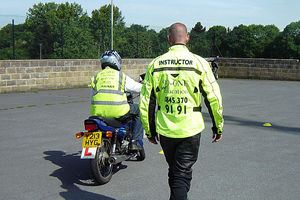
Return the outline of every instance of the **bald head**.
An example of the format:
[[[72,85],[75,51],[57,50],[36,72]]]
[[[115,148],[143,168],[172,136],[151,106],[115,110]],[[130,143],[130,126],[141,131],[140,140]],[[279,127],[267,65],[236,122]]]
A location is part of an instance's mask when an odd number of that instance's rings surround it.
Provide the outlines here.
[[[177,43],[183,44],[185,45],[189,40],[189,36],[187,32],[187,29],[185,25],[181,23],[175,23],[171,25],[169,29],[168,42],[169,40],[170,45],[173,45]]]

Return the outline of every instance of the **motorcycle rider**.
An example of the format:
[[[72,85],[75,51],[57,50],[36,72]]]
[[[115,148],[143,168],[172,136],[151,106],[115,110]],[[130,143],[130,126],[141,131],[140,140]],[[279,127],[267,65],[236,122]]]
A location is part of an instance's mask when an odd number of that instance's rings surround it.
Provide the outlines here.
[[[125,91],[140,93],[142,85],[132,79],[121,71],[121,58],[119,54],[113,50],[103,52],[100,58],[101,62],[102,71],[101,71],[91,78],[92,97],[91,104],[91,116],[98,116],[110,118],[116,118],[118,121],[123,122],[130,116],[134,115],[133,123],[132,138],[133,142],[132,149],[138,149],[139,146],[137,141],[143,139],[143,127],[140,118],[139,113],[139,109],[137,104],[128,104],[126,95]]]

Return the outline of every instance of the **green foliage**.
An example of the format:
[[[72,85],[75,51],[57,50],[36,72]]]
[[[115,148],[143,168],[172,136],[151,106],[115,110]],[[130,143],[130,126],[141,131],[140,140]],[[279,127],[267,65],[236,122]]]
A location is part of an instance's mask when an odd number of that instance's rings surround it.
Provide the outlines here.
[[[40,58],[40,49],[43,58],[99,58],[102,52],[111,48],[111,5],[105,5],[92,11],[91,17],[89,17],[79,4],[66,2],[59,4],[51,2],[35,4],[28,11],[25,23],[14,26],[15,38],[15,59],[35,59]],[[286,26],[282,32],[274,25],[248,25],[250,26],[240,25],[235,27],[231,30],[221,26],[214,26],[208,29],[202,26],[201,22],[197,22],[190,32],[190,40],[187,46],[193,52],[204,57],[214,56],[237,57],[287,58],[300,59],[300,21],[293,22]],[[152,58],[162,54],[168,50],[169,46],[167,39],[168,31],[168,27],[161,29],[158,33],[147,26],[133,24],[129,27],[125,26],[124,18],[118,7],[114,6],[113,10],[114,20],[113,24],[114,48],[124,58]],[[12,25],[9,24],[0,29],[0,59],[14,59],[13,54]]]
[[[188,46],[190,47],[191,51],[197,54],[205,57],[209,56],[210,52],[210,46],[209,42],[206,37],[207,37],[207,35],[206,28],[202,26],[201,22],[197,22],[195,26],[192,29],[190,33],[190,41]]]
[[[285,51],[289,56],[291,58],[300,59],[300,21],[296,21],[298,22],[293,22],[286,26],[282,34],[284,35],[282,36],[285,44]]]
[[[90,27],[97,49],[98,52],[97,57],[99,57],[103,51],[110,49],[111,49],[111,5],[105,5],[98,9],[92,11],[92,15],[91,20]],[[122,17],[122,14],[118,7],[113,6],[113,20],[114,27],[113,31],[114,41],[114,48],[115,50],[119,50],[123,43],[123,39],[122,35],[125,29],[125,26],[124,17]]]
[[[58,6],[57,4],[53,3],[48,3],[44,4],[40,3],[35,5],[29,9],[25,23],[27,28],[26,31],[30,31],[31,33],[28,39],[29,47],[29,53],[31,58],[39,58],[40,49],[40,45],[42,45],[42,52],[43,58],[51,58],[51,54],[52,54],[54,50],[55,30],[53,30],[54,21],[56,20],[55,12]]]
[[[39,58],[40,49],[40,45],[42,45],[42,58],[85,58],[94,57],[96,50],[89,27],[90,18],[83,11],[80,5],[73,3],[70,4],[67,2],[63,4],[47,3],[43,4],[43,3],[36,4],[30,9],[25,23],[30,31],[31,29],[32,34],[29,40],[30,47],[29,50],[31,58]]]
[[[148,30],[148,27],[135,24],[132,24],[130,27],[125,29],[124,32],[122,44],[119,49],[120,54],[124,57],[137,58],[151,58],[156,57],[159,53],[157,48],[156,48],[159,43],[159,41],[157,33],[153,30],[152,29]]]
[[[235,57],[254,57],[253,49],[252,48],[254,45],[255,41],[254,37],[252,37],[250,28],[244,25],[239,25],[238,27],[234,27],[234,29],[230,32],[228,34],[227,41],[228,49],[232,56]]]
[[[296,21],[298,22],[293,22],[286,26],[283,32],[278,32],[274,35],[277,36],[272,39],[267,47],[265,52],[268,53],[266,57],[275,58],[285,58],[296,59],[300,59],[300,21]]]
[[[210,28],[207,33],[207,38],[210,42],[211,46],[210,51],[211,51],[210,56],[223,56],[223,53],[226,53],[227,47],[225,42],[227,35],[227,31],[225,27],[221,26],[214,26]]]
[[[159,33],[158,34],[158,44],[156,49],[157,55],[159,55],[167,51],[169,47],[169,44],[167,40],[168,31],[169,27],[161,29]]]
[[[12,24],[8,24],[0,30],[0,36],[1,34],[0,41],[0,60],[11,59],[13,59],[13,49],[12,28]],[[15,37],[15,59],[25,59],[29,57],[27,40],[26,40],[28,32],[24,32],[25,25],[24,24],[20,24],[18,25],[14,25]]]

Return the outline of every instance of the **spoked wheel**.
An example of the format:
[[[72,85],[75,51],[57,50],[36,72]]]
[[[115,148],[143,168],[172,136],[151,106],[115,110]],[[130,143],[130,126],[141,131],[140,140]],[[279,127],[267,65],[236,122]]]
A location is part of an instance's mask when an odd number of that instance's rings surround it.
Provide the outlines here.
[[[97,183],[98,183],[101,185],[108,183],[112,177],[113,173],[113,165],[108,162],[111,152],[111,144],[109,140],[105,140],[105,138],[102,142],[101,147],[99,148],[97,148],[96,155],[95,159],[92,159],[91,162],[91,169]]]

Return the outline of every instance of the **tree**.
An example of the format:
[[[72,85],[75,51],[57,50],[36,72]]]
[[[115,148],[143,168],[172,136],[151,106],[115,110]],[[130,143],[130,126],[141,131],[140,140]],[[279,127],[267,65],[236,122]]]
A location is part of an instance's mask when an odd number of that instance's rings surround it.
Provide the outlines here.
[[[29,39],[30,49],[29,48],[31,58],[39,58],[39,52],[40,44],[42,44],[42,52],[43,58],[81,58],[90,57],[94,54],[93,49],[95,49],[89,28],[89,18],[85,12],[84,14],[81,6],[75,3],[70,4],[67,2],[63,4],[47,3],[41,3],[33,5],[33,8],[30,8],[25,22],[28,28],[28,31],[32,32],[32,33]]]
[[[228,47],[228,51],[230,52],[230,56],[235,57],[248,57],[252,58],[256,56],[255,55],[253,48],[255,45],[256,41],[252,34],[251,33],[251,29],[247,26],[243,25],[239,25],[239,26],[233,28],[233,30],[228,33],[226,42]]]
[[[50,25],[51,25],[50,21],[55,20],[55,12],[57,8],[57,4],[53,3],[48,3],[44,4],[40,3],[34,5],[28,11],[27,17],[25,23],[27,27],[27,30],[31,32],[31,33],[28,39],[29,45],[29,53],[31,58],[39,58],[39,50],[41,43],[43,47],[43,49],[42,53],[44,58],[50,58],[52,53],[53,53],[54,49],[53,45],[55,40],[54,35],[51,31],[51,29]]]
[[[98,9],[92,11],[91,23],[90,26],[94,39],[96,42],[98,46],[99,50],[100,53],[106,50],[108,50],[112,48],[110,47],[111,41],[111,6],[109,5],[105,5]],[[114,36],[114,49],[117,50],[120,48],[120,44],[122,44],[122,40],[119,39],[122,38],[122,32],[124,31],[125,27],[124,17],[122,17],[122,14],[118,7],[114,6],[113,9],[113,23],[114,27],[113,32]]]
[[[158,43],[157,47],[155,51],[157,56],[162,54],[166,52],[167,52],[168,48],[169,48],[169,44],[167,38],[169,27],[161,29],[159,33],[158,34]]]
[[[274,58],[274,49],[272,48],[272,44],[275,39],[280,35],[280,30],[274,25],[266,25],[264,28],[264,34],[262,38],[261,45],[263,49],[263,50],[262,54],[256,55],[256,57],[270,58]]]
[[[281,39],[285,40],[282,42],[285,43],[285,51],[288,55],[286,56],[289,58],[299,59],[300,57],[300,19],[299,21],[290,23],[291,24],[287,25],[283,31],[283,38]]]
[[[122,48],[120,50],[121,55],[125,56],[123,57],[138,58],[140,54],[141,55],[140,51],[142,50],[142,46],[141,48],[142,42],[143,44],[142,37],[143,33],[147,31],[147,28],[148,27],[135,24],[132,24],[131,26],[125,29],[123,36],[124,39],[123,40]]]
[[[195,26],[192,29],[190,33],[190,41],[188,44],[192,52],[193,52],[204,57],[205,57],[209,56],[210,52],[210,46],[209,42],[206,37],[206,28],[201,25],[201,22],[197,22]]]
[[[103,51],[110,49],[111,39],[111,9],[110,5],[105,5],[91,12],[93,16],[89,17],[79,4],[66,2],[62,4],[50,3],[43,3],[35,4],[28,11],[27,17],[24,24],[15,25],[15,59],[40,58],[40,47],[42,51],[42,58],[98,58]],[[246,57],[285,58],[300,58],[300,21],[289,23],[281,33],[275,25],[248,25],[250,26],[240,25],[235,27],[231,30],[221,26],[213,26],[207,32],[200,22],[197,22],[190,32],[190,41],[187,45],[191,51],[204,57],[219,55],[229,57]],[[168,50],[169,46],[167,39],[168,31],[168,27],[161,29],[158,33],[147,26],[137,24],[133,24],[129,27],[125,27],[124,17],[118,7],[114,6],[113,10],[114,18],[114,49],[119,52],[123,58],[152,58],[162,54]],[[12,46],[12,34],[11,23],[0,30],[0,59],[13,59]]]
[[[146,58],[153,58],[158,56],[165,52],[166,52],[168,47],[167,46],[165,50],[164,47],[164,46],[167,42],[166,38],[162,43],[161,43],[159,39],[159,35],[155,30],[151,29],[147,31],[149,32],[148,33],[149,41],[151,41],[151,43],[149,43],[147,48],[148,52]],[[160,44],[161,46],[163,48],[160,48]]]
[[[60,39],[55,41],[54,46],[55,48],[53,58],[95,58],[97,55],[97,51],[91,32],[89,25],[90,19],[87,15],[87,13],[84,13],[80,5],[74,3],[70,5],[68,2],[64,4],[60,4],[57,8],[56,15],[57,19],[53,27],[55,31],[56,37]]]
[[[296,22],[293,22],[286,26],[284,30],[278,34],[277,35],[267,47],[268,51],[272,53],[269,57],[276,58],[282,58],[299,59],[300,57],[300,21]]]
[[[132,24],[131,26],[125,29],[123,36],[123,40],[122,47],[124,48],[120,48],[120,54],[125,57],[136,58],[152,58],[157,56],[157,45],[159,45],[157,34],[154,30],[148,30],[148,26],[144,26],[135,24]]]
[[[8,24],[1,29],[0,32],[1,37],[0,38],[0,60],[9,59],[25,59],[29,57],[27,49],[29,49],[28,48],[26,40],[26,37],[28,33],[24,31],[26,25],[22,24],[14,25],[15,41],[15,58],[13,58],[13,51],[12,30],[12,24]]]
[[[222,26],[212,26],[207,32],[207,40],[209,40],[211,44],[211,51],[210,56],[222,56],[222,52],[226,53],[226,46],[225,41],[227,34],[226,28]]]

